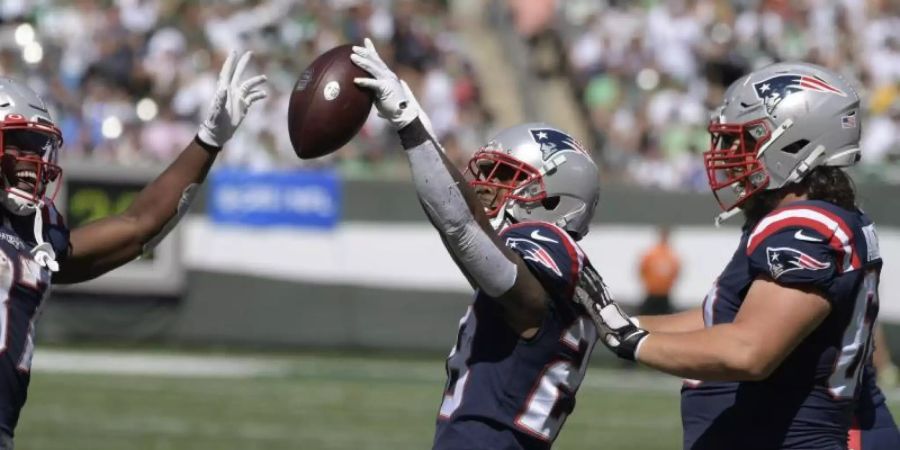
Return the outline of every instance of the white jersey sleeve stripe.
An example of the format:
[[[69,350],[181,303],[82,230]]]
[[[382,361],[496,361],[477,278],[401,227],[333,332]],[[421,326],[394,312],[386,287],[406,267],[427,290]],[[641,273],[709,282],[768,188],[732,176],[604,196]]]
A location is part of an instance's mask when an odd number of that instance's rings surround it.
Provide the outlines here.
[[[820,224],[832,232],[832,236],[825,237],[837,242],[836,247],[841,249],[844,254],[843,263],[843,272],[853,270],[853,250],[850,237],[844,230],[840,223],[820,212],[806,208],[796,208],[781,211],[766,217],[755,227],[748,240],[748,248],[755,248],[763,239],[783,226],[789,225],[797,219],[807,219]]]

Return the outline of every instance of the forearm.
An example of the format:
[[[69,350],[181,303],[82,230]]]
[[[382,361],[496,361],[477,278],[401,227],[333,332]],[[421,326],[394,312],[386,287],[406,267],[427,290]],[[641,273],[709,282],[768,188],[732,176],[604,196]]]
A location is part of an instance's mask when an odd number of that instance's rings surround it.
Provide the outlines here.
[[[216,155],[192,142],[165,171],[143,189],[125,212],[98,220],[73,230],[70,239],[71,248],[68,257],[64,259],[61,272],[54,275],[54,282],[64,284],[80,282],[95,278],[140,256],[161,240],[169,230],[173,228],[190,203],[189,187],[203,181]]]
[[[133,219],[137,226],[138,240],[144,245],[160,234],[169,222],[176,217],[184,194],[193,185],[198,185],[204,181],[216,157],[217,152],[203,148],[196,141],[192,141],[172,163],[153,181],[142,189],[128,209],[122,214],[126,217]]]
[[[515,282],[517,270],[516,264],[512,260],[477,220],[478,214],[484,215],[482,207],[472,208],[471,199],[467,200],[464,193],[468,187],[456,169],[448,166],[443,155],[421,122],[417,119],[399,131],[400,138],[409,161],[414,185],[422,205],[432,222],[441,234],[461,268],[480,288],[493,297],[498,297],[510,289]]]
[[[242,81],[244,71],[251,57],[251,52],[245,52],[238,61],[237,53],[232,51],[223,65],[216,86],[216,94],[209,108],[206,119],[200,125],[196,139],[187,146],[167,169],[141,191],[129,207],[122,213],[102,219],[72,230],[69,239],[69,251],[60,265],[60,271],[54,274],[54,283],[74,283],[92,279],[120,266],[153,249],[179,221],[188,210],[199,185],[206,177],[219,149],[230,139],[253,103],[267,97],[262,87],[266,79],[265,75],[258,75]]]
[[[677,333],[655,332],[646,337],[641,344],[636,360],[658,370],[680,377],[704,380],[735,381],[754,380],[764,378],[767,374],[765,370],[756,365],[752,353],[752,343],[742,337],[732,324],[724,324],[696,331]]]
[[[646,315],[637,317],[641,328],[651,332],[675,333],[693,331],[703,329],[705,325],[704,322],[702,308],[697,308],[672,314],[658,315]]]
[[[439,159],[443,169],[450,178],[460,194],[465,204],[464,208],[468,210],[479,225],[486,231],[493,229],[485,212],[483,205],[472,188],[467,182],[462,174],[447,158],[438,141],[418,119],[399,132],[405,150],[409,150],[421,143],[429,140],[434,146],[434,154],[428,149],[427,154],[436,155]],[[413,182],[417,181],[417,175],[422,175],[422,172],[413,171]],[[423,202],[423,207],[431,219],[431,212]],[[415,162],[410,160],[411,165]]]

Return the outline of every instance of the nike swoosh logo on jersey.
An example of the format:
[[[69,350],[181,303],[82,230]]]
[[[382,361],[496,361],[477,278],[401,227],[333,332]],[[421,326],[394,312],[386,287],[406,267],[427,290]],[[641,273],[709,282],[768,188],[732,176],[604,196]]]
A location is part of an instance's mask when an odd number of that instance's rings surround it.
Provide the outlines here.
[[[821,242],[824,240],[816,237],[803,234],[803,230],[801,229],[802,230],[797,230],[797,231],[794,236],[795,239],[803,241],[814,242]]]
[[[538,230],[533,230],[530,236],[530,237],[535,240],[553,243],[558,243],[558,241],[544,236],[540,234]]]

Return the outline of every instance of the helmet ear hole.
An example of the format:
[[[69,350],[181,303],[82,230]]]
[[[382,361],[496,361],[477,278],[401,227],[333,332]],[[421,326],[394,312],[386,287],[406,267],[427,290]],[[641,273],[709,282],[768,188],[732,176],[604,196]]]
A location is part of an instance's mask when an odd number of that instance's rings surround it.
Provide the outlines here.
[[[555,196],[551,197],[548,197],[541,200],[541,206],[548,210],[553,210],[559,205],[561,200],[560,196]]]
[[[790,154],[796,154],[803,148],[809,144],[809,140],[801,139],[790,144],[781,149],[782,152]]]

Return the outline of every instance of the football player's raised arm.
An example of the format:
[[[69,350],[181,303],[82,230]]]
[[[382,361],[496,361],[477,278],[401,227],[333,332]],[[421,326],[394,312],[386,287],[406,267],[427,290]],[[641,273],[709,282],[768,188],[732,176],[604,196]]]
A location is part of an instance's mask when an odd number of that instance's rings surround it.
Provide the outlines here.
[[[147,245],[156,236],[162,237],[164,226],[172,219],[183,214],[198,186],[204,179],[216,156],[215,152],[206,150],[193,141],[167,169],[148,185],[142,189],[133,202],[123,213],[104,218],[72,230],[70,238],[70,251],[68,256],[61,261],[60,271],[52,279],[57,283],[75,283],[91,279],[122,265],[141,255]]]
[[[57,283],[76,283],[97,277],[134,259],[157,245],[187,211],[199,185],[203,182],[219,150],[232,135],[245,116],[251,104],[267,96],[260,86],[267,80],[262,74],[241,82],[241,76],[251,56],[248,51],[237,61],[233,51],[224,64],[217,84],[216,95],[195,140],[189,144],[169,167],[139,193],[133,202],[123,213],[104,218],[71,231],[69,255],[61,259],[60,271],[54,274],[53,281]]]
[[[409,160],[414,183],[423,208],[434,226],[440,233],[454,260],[469,280],[486,293],[508,307],[504,308],[508,323],[521,334],[530,335],[539,327],[546,309],[547,294],[540,283],[529,270],[522,259],[502,243],[496,232],[491,226],[482,204],[461,174],[447,159],[420,118],[416,119],[398,131]]]
[[[353,47],[352,62],[370,74],[372,78],[358,78],[354,80],[358,86],[372,90],[375,95],[375,105],[381,115],[397,130],[409,161],[417,194],[429,218],[441,234],[454,259],[470,281],[489,296],[498,300],[504,307],[507,322],[521,334],[532,334],[542,322],[546,309],[547,295],[542,286],[519,257],[503,244],[491,226],[480,203],[457,169],[449,163],[429,130],[428,120],[408,86],[382,61],[370,39],[366,39],[364,47]]]
[[[637,360],[664,372],[681,377],[704,380],[743,381],[761,380],[767,378],[806,336],[816,328],[831,311],[830,303],[818,292],[800,287],[786,287],[762,276],[753,282],[733,323],[717,325],[697,331],[680,333],[651,332],[643,341],[637,354]]]

